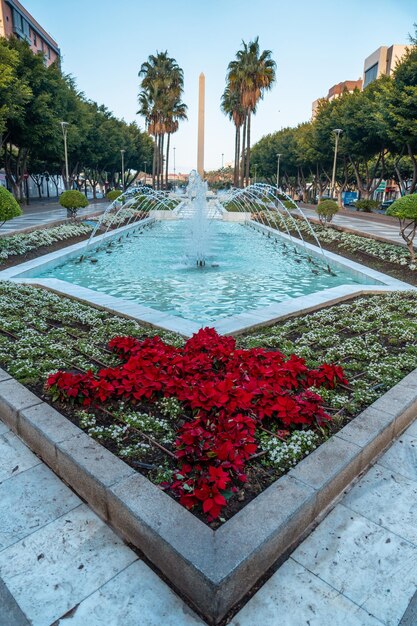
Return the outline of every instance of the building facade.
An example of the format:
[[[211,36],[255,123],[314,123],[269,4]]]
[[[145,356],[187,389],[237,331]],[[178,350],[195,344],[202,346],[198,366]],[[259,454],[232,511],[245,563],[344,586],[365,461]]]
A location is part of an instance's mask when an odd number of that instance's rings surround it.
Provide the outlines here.
[[[0,36],[7,37],[15,36],[23,40],[27,41],[34,53],[42,52],[44,56],[46,65],[49,65],[55,61],[60,59],[60,50],[57,43],[46,31],[17,0],[0,0]]]
[[[325,100],[330,101],[341,96],[344,92],[352,92],[356,89],[362,90],[362,79],[355,80],[357,81],[351,80],[343,81],[339,83],[332,86],[329,90],[327,96],[316,100],[312,104],[312,118],[313,120],[316,116],[319,104],[321,100]]]
[[[365,59],[364,65],[363,86],[364,88],[382,75],[391,75],[396,65],[401,59],[406,52],[407,46],[400,44],[395,44],[390,46],[381,46]]]

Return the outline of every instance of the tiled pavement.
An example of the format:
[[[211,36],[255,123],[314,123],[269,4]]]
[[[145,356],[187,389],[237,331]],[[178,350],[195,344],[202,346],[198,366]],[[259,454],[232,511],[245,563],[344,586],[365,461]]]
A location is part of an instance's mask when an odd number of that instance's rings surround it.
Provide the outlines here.
[[[357,218],[353,213],[352,216],[345,213],[343,214],[338,214],[332,219],[332,224],[353,230],[358,232],[358,234],[364,233],[368,235],[380,238],[385,239],[389,242],[398,244],[405,245],[404,241],[399,234],[399,228],[396,223],[392,224],[388,222],[378,221],[370,218],[365,220],[362,216]],[[317,214],[315,210],[309,208],[301,207],[306,217],[310,218],[317,219]],[[297,214],[296,210],[293,214]]]
[[[37,226],[44,226],[51,223],[67,219],[66,210],[55,204],[49,206],[47,205],[40,208],[32,208],[28,212],[25,208],[23,215],[6,222],[0,227],[0,235],[4,234],[8,234],[21,231],[25,229]],[[86,216],[103,211],[108,205],[108,203],[90,203],[89,206],[78,211],[78,216]]]
[[[0,422],[0,626],[86,626],[203,626],[201,619],[65,485]],[[417,422],[392,445],[369,472],[348,492],[334,509],[231,621],[231,626],[416,626],[417,600],[409,604],[417,589]]]

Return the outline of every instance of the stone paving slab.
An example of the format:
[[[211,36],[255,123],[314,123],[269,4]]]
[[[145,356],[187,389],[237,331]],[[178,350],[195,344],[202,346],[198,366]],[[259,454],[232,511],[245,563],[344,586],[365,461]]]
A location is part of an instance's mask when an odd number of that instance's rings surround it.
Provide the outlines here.
[[[384,467],[377,463],[344,498],[343,504],[351,509],[399,536],[417,545],[417,482],[404,477],[400,474]],[[391,502],[394,506],[386,506]]]
[[[198,618],[180,598],[166,586],[164,582],[141,561],[136,561],[85,600],[81,602],[71,615],[58,621],[56,626],[100,626],[106,625],[137,626],[204,626],[204,622]]]
[[[409,603],[417,587],[417,547],[340,504],[333,510],[304,543],[299,546],[292,555],[293,559],[388,626],[397,626]]]
[[[43,464],[39,464],[29,470],[19,473],[0,483],[0,551],[31,534],[46,524],[65,514],[81,504],[81,500],[70,490]]]
[[[404,434],[394,443],[380,461],[379,463],[385,467],[391,470],[399,473],[403,476],[412,480],[417,480],[417,438]]]
[[[30,624],[4,583],[0,579],[0,626],[30,626]]]
[[[0,552],[0,576],[3,580],[25,614],[34,626],[46,626],[56,620],[137,559],[136,555],[118,539],[111,529],[103,522],[85,505],[81,505],[24,539]]]
[[[40,460],[10,431],[0,434],[0,481],[2,481],[39,464]]]
[[[290,558],[267,582],[238,614],[232,620],[229,626],[380,626],[381,622],[356,605],[331,586],[310,572]]]

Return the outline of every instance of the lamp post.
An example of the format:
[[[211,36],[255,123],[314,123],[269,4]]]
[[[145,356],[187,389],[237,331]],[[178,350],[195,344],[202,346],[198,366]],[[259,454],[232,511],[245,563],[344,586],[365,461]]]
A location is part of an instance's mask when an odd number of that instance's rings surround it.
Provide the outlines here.
[[[61,126],[63,135],[64,143],[65,166],[66,176],[65,184],[65,188],[68,189],[69,181],[68,157],[67,146],[67,134],[69,122],[62,121],[60,122]]]
[[[342,129],[338,128],[331,131],[336,134],[335,135],[335,141],[334,158],[332,175],[331,192],[331,197],[333,200],[334,196],[335,178],[336,171],[337,157],[338,147],[338,143],[340,135],[343,131]]]
[[[254,177],[254,183],[256,186],[257,180],[257,164],[254,164],[254,168],[255,172]]]
[[[147,161],[144,161],[144,174],[145,174],[144,179],[144,183],[146,186],[147,174]]]
[[[277,171],[276,184],[277,190],[279,189],[279,185],[280,169],[280,157],[282,156],[281,153],[279,153],[275,156],[277,156]]]
[[[125,181],[124,162],[124,157],[125,151],[126,150],[122,149],[119,151],[121,152],[122,170],[122,190],[125,191]]]
[[[224,153],[221,154],[222,159],[221,164],[221,170],[223,170],[224,164]]]

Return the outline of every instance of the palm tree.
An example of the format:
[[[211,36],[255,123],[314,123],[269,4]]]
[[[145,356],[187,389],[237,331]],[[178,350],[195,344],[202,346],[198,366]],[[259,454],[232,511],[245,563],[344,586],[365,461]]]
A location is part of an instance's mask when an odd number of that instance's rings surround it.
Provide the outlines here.
[[[162,188],[164,179],[163,167],[165,136],[168,132],[168,137],[166,153],[166,186],[168,182],[168,170],[170,139],[170,135],[177,130],[179,121],[187,118],[186,111],[187,107],[181,100],[183,89],[183,71],[174,59],[168,56],[168,51],[148,56],[148,61],[142,64],[139,74],[142,78],[139,99],[140,108],[138,113],[145,117],[148,133],[154,136],[154,152],[152,173],[153,187]]]
[[[240,182],[242,186],[249,183],[250,161],[251,119],[251,115],[256,113],[256,107],[259,100],[263,98],[265,91],[270,90],[276,78],[276,64],[272,57],[272,52],[268,50],[260,51],[259,38],[257,37],[248,43],[242,41],[242,48],[236,54],[236,59],[230,62],[228,67],[227,82],[230,89],[240,94],[240,105],[243,111],[243,128],[242,151]]]
[[[170,145],[170,138],[173,133],[177,132],[179,126],[179,122],[187,119],[187,106],[181,100],[176,100],[167,114],[165,125],[166,131],[168,135],[167,139],[166,160],[165,184],[168,188],[169,155]]]
[[[239,186],[239,166],[240,144],[240,130],[244,120],[244,111],[241,104],[240,95],[240,91],[229,84],[226,87],[221,99],[221,108],[226,115],[235,123],[235,148],[234,169],[233,182],[234,186]]]

